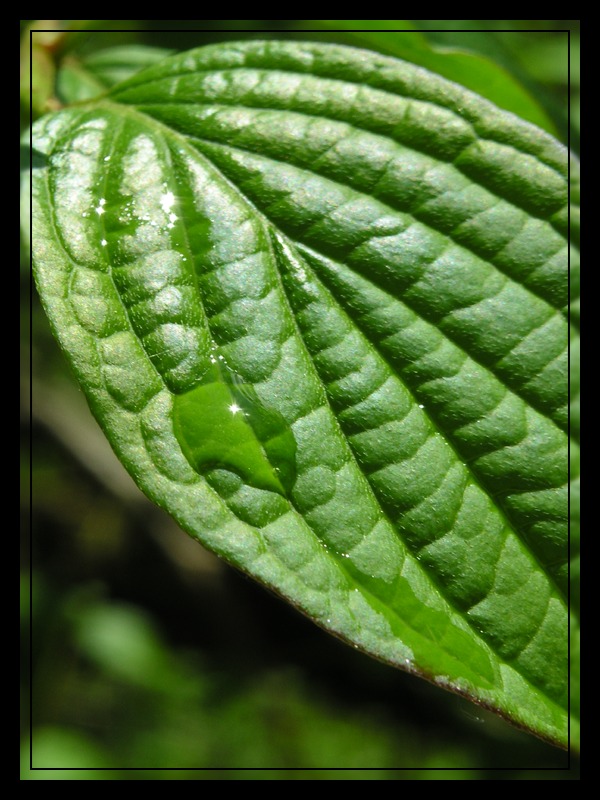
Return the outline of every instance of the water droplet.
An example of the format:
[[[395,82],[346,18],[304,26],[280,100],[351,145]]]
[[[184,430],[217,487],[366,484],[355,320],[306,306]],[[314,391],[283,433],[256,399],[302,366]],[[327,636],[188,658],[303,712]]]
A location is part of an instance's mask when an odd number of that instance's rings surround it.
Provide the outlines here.
[[[106,239],[102,239],[100,243],[101,245],[101,246],[105,247],[108,243]]]
[[[424,405],[423,404],[419,404],[419,408],[423,409],[424,407]]]
[[[164,212],[168,214],[175,203],[175,197],[172,191],[168,191],[161,195],[160,204]]]
[[[247,484],[256,488],[276,492],[284,496],[289,494],[296,478],[296,443],[290,427],[279,413],[262,402],[253,386],[243,381],[241,377],[227,366],[223,356],[209,355],[206,371],[200,383],[188,392],[174,397],[174,430],[183,452],[190,463],[199,474],[205,474],[214,470],[225,470],[235,474]]]

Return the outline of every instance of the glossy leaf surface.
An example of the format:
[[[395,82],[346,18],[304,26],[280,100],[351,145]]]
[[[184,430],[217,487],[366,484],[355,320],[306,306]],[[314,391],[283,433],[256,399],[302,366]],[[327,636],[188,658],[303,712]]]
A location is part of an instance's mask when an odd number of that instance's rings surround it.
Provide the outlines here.
[[[503,66],[482,53],[471,50],[469,46],[473,37],[483,36],[489,48],[489,33],[468,31],[465,43],[461,46],[437,46],[427,39],[423,30],[419,30],[414,20],[302,20],[295,23],[298,30],[320,28],[336,32],[352,40],[357,46],[366,47],[418,64],[481,95],[502,108],[509,111],[555,135],[556,128],[537,98],[529,91]],[[555,53],[554,64],[558,72],[564,65],[564,58]]]
[[[568,164],[566,150],[546,134],[429,72],[373,53],[329,45],[249,42],[214,46],[170,58],[115,86],[108,97],[44,117],[34,129],[33,250],[38,288],[54,329],[107,436],[140,487],[204,545],[282,595],[321,626],[367,652],[469,697],[548,740],[565,745],[568,737],[567,343]]]

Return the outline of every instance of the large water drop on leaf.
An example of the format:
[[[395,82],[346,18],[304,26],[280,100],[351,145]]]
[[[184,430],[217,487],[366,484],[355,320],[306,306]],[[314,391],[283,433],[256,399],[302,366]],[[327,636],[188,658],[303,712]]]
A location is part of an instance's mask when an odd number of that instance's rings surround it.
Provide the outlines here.
[[[296,475],[295,461],[296,443],[290,428],[280,414],[262,403],[254,387],[246,383],[221,360],[212,356],[212,362],[199,385],[190,391],[174,397],[174,429],[182,450],[196,471],[204,475],[214,470],[224,470],[238,475],[246,484],[256,488],[275,492],[285,496],[291,491]]]

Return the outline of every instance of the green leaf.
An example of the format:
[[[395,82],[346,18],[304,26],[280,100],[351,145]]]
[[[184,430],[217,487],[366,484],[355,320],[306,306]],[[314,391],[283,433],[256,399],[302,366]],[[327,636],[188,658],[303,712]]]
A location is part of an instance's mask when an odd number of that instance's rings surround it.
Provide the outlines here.
[[[43,117],[34,128],[33,255],[37,285],[50,321],[107,436],[140,487],[203,544],[284,597],[320,625],[368,653],[468,697],[549,741],[565,746],[568,740],[567,464],[567,152],[557,141],[467,91],[411,64],[341,46],[257,41],[213,46],[175,56],[115,87],[106,98]]]
[[[354,40],[356,44],[407,60],[431,70],[476,92],[502,108],[513,113],[555,135],[557,131],[554,123],[533,93],[501,64],[482,54],[468,48],[472,38],[479,42],[494,36],[493,32],[465,32],[464,46],[437,46],[428,41],[423,32],[415,29],[414,21],[400,20],[297,20],[297,28],[322,28],[339,32],[344,31],[343,36]],[[564,60],[559,60],[557,65],[564,65]]]

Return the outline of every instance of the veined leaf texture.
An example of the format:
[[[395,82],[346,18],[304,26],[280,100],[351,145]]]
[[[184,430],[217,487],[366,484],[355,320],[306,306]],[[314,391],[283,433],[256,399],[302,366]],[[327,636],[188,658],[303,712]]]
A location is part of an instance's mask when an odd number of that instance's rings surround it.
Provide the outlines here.
[[[566,746],[569,731],[568,458],[576,456],[577,432],[568,433],[569,245],[572,270],[577,268],[577,166],[554,138],[450,82],[408,63],[337,45],[256,41],[215,45],[174,56],[142,71],[97,99],[40,118],[33,130],[33,255],[37,286],[50,321],[111,444],[142,490],[202,544],[283,596],[320,625],[366,652],[472,699],[549,741]]]

